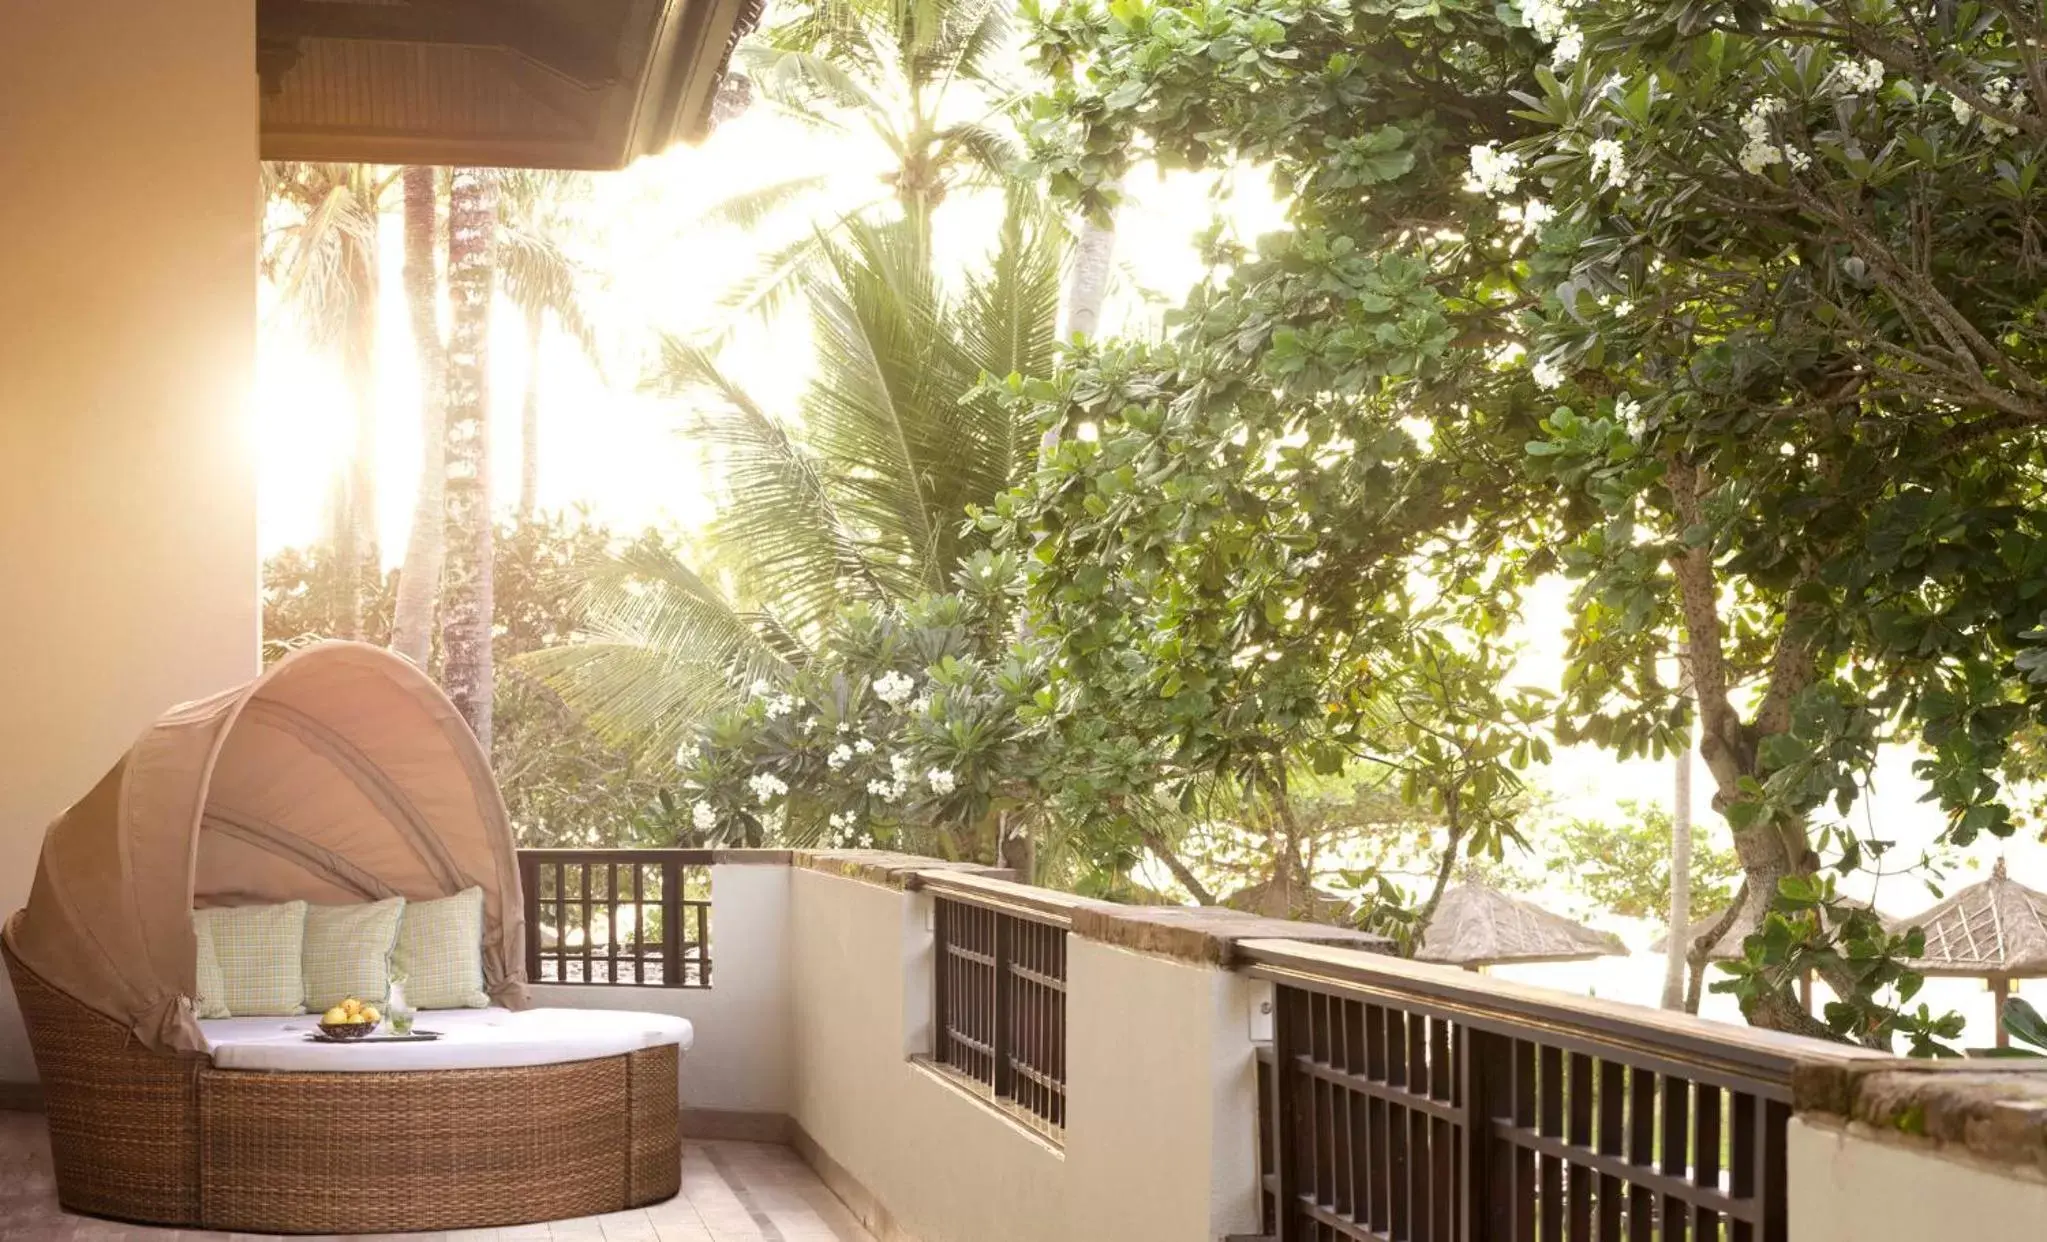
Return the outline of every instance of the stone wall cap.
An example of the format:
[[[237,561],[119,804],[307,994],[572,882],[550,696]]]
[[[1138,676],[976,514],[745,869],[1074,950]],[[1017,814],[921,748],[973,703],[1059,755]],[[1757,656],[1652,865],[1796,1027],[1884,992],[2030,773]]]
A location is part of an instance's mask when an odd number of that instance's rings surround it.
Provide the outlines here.
[[[1830,1115],[1878,1131],[1963,1150],[1971,1157],[2047,1177],[2047,1062],[1978,1059],[1932,1063],[1889,1059],[1871,1062],[1800,1067],[1793,1078],[1794,1104],[1798,1112]]]
[[[912,854],[873,850],[796,850],[790,861],[791,866],[898,889],[916,888],[919,873],[944,873],[1006,879],[1014,876],[1012,871],[968,862],[951,862]]]
[[[1240,965],[1239,943],[1255,940],[1280,939],[1341,946],[1369,952],[1391,952],[1393,942],[1380,936],[1348,928],[1276,919],[1221,907],[1165,907],[1125,906],[1096,903],[1073,916],[1073,931],[1085,939],[1137,951],[1227,968]]]

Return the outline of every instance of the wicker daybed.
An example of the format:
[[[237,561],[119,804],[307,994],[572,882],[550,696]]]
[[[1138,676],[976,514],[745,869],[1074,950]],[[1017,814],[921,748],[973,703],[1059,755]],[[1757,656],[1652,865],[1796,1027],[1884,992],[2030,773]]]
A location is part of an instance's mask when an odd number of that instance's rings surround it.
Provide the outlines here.
[[[503,804],[476,740],[436,687],[408,662],[372,646],[329,642],[291,654],[247,686],[167,712],[87,796],[49,828],[29,902],[0,936],[42,1081],[60,1200],[67,1210],[139,1222],[247,1232],[340,1233],[479,1228],[617,1211],[667,1198],[679,1191],[678,1044],[671,1040],[606,1055],[494,1068],[282,1072],[219,1067],[192,1004],[196,979],[195,906],[438,898],[480,886],[485,892],[484,981],[497,1012],[526,1009],[519,875]],[[347,1049],[374,1058],[395,1045]]]

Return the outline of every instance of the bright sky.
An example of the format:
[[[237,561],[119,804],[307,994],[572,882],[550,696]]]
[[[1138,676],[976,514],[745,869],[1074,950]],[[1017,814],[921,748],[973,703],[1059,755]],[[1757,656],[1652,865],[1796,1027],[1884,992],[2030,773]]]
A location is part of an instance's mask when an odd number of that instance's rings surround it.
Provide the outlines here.
[[[603,284],[593,298],[602,333],[602,370],[556,333],[544,339],[538,370],[542,401],[541,504],[549,510],[582,504],[621,532],[656,525],[687,531],[701,527],[717,504],[717,467],[681,434],[679,410],[638,388],[657,331],[698,334],[726,324],[717,297],[753,269],[763,242],[735,228],[706,226],[703,211],[734,193],[804,169],[878,171],[873,149],[819,137],[758,108],[723,127],[699,149],[681,149],[596,178],[581,253]],[[261,487],[261,543],[265,554],[320,538],[329,482],[346,458],[349,422],[345,390],[333,361],[307,348],[290,322],[270,313],[261,332],[256,406]],[[1106,331],[1148,331],[1157,316],[1139,288],[1176,303],[1202,274],[1191,241],[1215,216],[1215,176],[1135,176],[1125,184],[1130,200],[1120,216],[1116,255],[1123,271],[1104,318]],[[377,365],[379,524],[387,564],[402,558],[421,461],[417,368],[402,294],[400,225],[394,205],[385,222]],[[1668,806],[1672,779],[1669,763],[1620,763],[1594,748],[1564,750],[1538,779],[1562,814],[1616,817],[1621,800]],[[519,414],[529,366],[521,323],[501,306],[492,335],[493,452],[499,509],[508,511],[517,491]],[[725,352],[726,365],[772,409],[788,409],[807,375],[801,321],[745,330]],[[1855,813],[1912,858],[1938,833],[1941,819],[1910,772],[1911,755],[1888,751],[1876,775],[1876,797]],[[1533,981],[1653,1004],[1660,990],[1661,956],[1638,953],[1632,959],[1504,972]],[[1566,583],[1540,585],[1530,601],[1519,680],[1554,686],[1561,666]],[[1262,176],[1245,171],[1228,183],[1227,217],[1244,241],[1282,225],[1281,215]],[[940,254],[964,260],[977,239],[990,236],[998,204],[954,201],[940,212]],[[1928,1003],[1961,1009],[1971,1017],[1971,1039],[1988,1042],[1988,999],[1977,982],[1936,980],[1927,986]],[[2014,879],[2047,889],[2047,846],[2017,840],[2006,847]],[[1915,913],[1934,901],[1915,878],[1887,881],[1875,898],[1886,913]],[[1948,892],[1987,873],[1997,848],[1985,842],[1949,879]],[[1636,948],[1646,948],[1659,929],[1604,919]],[[1697,815],[1725,841],[1726,829],[1707,808],[1708,780],[1697,774]],[[1568,894],[1538,892],[1544,903],[1567,909]],[[1709,1000],[1708,1013],[1732,1016],[1726,1002]],[[2027,992],[2047,1004],[2047,987],[2035,982]]]

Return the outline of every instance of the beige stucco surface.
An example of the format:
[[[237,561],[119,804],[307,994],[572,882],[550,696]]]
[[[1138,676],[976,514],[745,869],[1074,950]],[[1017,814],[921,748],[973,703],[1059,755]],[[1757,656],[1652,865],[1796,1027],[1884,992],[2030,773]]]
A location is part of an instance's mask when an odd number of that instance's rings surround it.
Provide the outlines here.
[[[1926,1242],[1951,1238],[1979,1242],[2038,1242],[2047,1236],[2047,1180],[2012,1170],[1991,1168],[1968,1158],[1951,1158],[1918,1141],[1877,1136],[1797,1116],[1790,1123],[1788,1139],[1789,1236],[1799,1242]]]
[[[790,1000],[788,934],[791,869],[785,866],[737,865],[712,867],[712,988],[688,989],[538,985],[529,988],[536,1004],[572,1008],[653,1011],[688,1018],[694,1026],[694,1044],[680,1066],[679,1090],[684,1108],[781,1116],[790,1113]]]
[[[1253,986],[1220,970],[1069,940],[1068,1121],[1062,1152],[912,1059],[930,1047],[930,898],[801,869],[791,875],[792,1115],[817,1144],[893,1214],[897,1225],[923,1242],[1065,1242],[1095,1238],[1132,1242],[1181,1242],[1245,1230],[1255,1223],[1254,1076],[1249,1026]]]
[[[256,323],[257,149],[254,6],[246,0],[70,0],[6,5],[0,48],[0,420],[0,758],[0,912],[16,909],[26,895],[43,826],[89,786],[163,707],[244,681],[258,666],[256,494],[248,421]],[[0,986],[0,1082],[34,1077],[11,990]]]

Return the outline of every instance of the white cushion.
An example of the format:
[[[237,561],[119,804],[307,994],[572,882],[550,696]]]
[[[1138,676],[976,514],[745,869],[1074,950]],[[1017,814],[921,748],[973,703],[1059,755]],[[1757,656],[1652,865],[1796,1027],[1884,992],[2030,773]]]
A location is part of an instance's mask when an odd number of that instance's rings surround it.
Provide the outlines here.
[[[313,1042],[304,1037],[317,1028],[317,1017],[254,1017],[201,1020],[213,1064],[221,1069],[310,1072],[373,1072],[497,1068],[561,1063],[615,1056],[671,1043],[686,1053],[694,1041],[691,1022],[671,1015],[599,1010],[541,1009],[518,1011],[494,1009],[420,1011],[415,1028],[440,1032],[443,1037],[435,1041],[379,1043],[365,1046]]]

